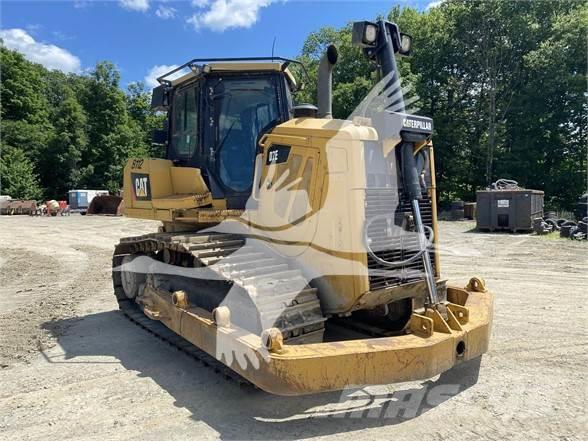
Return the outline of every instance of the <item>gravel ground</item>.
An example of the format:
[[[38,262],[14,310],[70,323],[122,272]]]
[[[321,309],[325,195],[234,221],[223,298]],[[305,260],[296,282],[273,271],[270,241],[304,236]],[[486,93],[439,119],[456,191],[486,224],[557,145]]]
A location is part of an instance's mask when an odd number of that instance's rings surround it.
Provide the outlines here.
[[[1,217],[0,226],[0,440],[50,439],[150,440],[169,439],[287,439],[333,437],[358,440],[389,439],[439,440],[444,439],[558,439],[584,439],[587,382],[586,289],[588,278],[587,244],[526,235],[472,233],[472,222],[441,222],[443,276],[458,284],[465,284],[472,275],[482,276],[496,296],[493,334],[490,351],[478,362],[469,363],[429,381],[368,388],[296,398],[273,397],[262,392],[243,389],[159,341],[120,316],[111,290],[109,268],[112,249],[119,237],[155,231],[157,223],[112,217],[72,217],[55,218]]]

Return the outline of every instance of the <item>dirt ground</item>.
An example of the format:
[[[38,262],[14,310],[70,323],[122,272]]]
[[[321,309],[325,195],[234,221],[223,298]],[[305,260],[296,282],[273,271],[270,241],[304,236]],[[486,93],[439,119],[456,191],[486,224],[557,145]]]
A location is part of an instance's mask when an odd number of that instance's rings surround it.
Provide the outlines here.
[[[119,237],[155,231],[156,223],[111,217],[63,217],[59,218],[0,217],[0,440],[58,439],[143,440],[175,439],[284,439],[317,438],[421,440],[465,439],[585,440],[587,383],[586,288],[588,284],[588,244],[526,235],[486,234],[469,231],[475,226],[470,222],[441,223],[443,276],[463,286],[472,275],[482,276],[496,296],[491,350],[478,362],[469,363],[429,381],[382,386],[297,398],[284,398],[242,388],[159,341],[121,316],[111,291],[109,267],[112,248]]]

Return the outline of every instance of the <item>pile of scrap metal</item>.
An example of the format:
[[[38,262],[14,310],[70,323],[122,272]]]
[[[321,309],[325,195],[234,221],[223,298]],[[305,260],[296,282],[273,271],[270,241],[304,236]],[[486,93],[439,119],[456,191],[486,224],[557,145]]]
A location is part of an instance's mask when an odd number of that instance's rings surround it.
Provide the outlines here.
[[[514,180],[507,179],[501,178],[496,181],[490,185],[487,189],[488,190],[519,190],[524,188],[520,187],[519,188],[518,182]]]
[[[35,207],[37,208],[29,213],[34,216],[52,216],[54,217],[58,215],[65,216],[70,216],[70,208],[66,200],[49,200]]]
[[[33,200],[13,199],[3,197],[0,201],[0,214],[5,215],[27,215],[31,214],[35,211],[37,207],[37,203]]]
[[[577,222],[564,219],[558,219],[547,216],[543,218],[535,218],[533,221],[533,229],[535,233],[540,235],[547,234],[557,231],[560,233],[560,237],[565,238],[569,238],[573,240],[588,240],[588,217],[584,217],[582,220]]]

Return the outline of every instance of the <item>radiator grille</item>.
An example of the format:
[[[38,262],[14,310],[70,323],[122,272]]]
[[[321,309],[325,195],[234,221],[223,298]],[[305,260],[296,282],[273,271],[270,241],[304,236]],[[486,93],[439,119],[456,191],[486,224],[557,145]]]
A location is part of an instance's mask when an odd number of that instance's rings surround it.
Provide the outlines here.
[[[367,237],[371,248],[378,257],[387,261],[401,261],[409,258],[418,252],[419,245],[416,233],[411,234],[403,230],[403,224],[406,229],[407,214],[412,215],[411,202],[403,200],[399,191],[393,188],[367,188],[365,198],[365,208],[366,222],[377,216],[387,215],[387,219],[376,219],[370,225],[367,232]],[[424,279],[424,267],[421,257],[403,267],[391,268],[383,265],[368,254],[369,283],[371,291],[400,285]],[[423,197],[419,202],[422,217],[424,224],[432,228],[432,222],[433,218],[431,201],[427,193],[423,191]],[[434,250],[430,250],[431,261],[434,269]]]

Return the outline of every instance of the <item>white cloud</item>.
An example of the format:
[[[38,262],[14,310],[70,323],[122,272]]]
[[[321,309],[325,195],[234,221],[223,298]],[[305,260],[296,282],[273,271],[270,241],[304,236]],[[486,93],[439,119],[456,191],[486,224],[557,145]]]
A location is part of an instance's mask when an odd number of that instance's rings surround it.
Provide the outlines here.
[[[257,21],[260,9],[271,4],[275,0],[213,0],[210,2],[205,2],[197,0],[193,0],[193,3],[200,3],[208,8],[201,12],[195,13],[186,21],[194,26],[197,30],[203,27],[222,32],[227,29],[244,27],[249,28]]]
[[[169,19],[174,18],[176,13],[176,9],[172,7],[167,7],[162,5],[157,8],[157,9],[155,13],[157,17],[164,19]]]
[[[166,73],[178,67],[178,65],[154,65],[148,73],[144,78],[144,82],[147,87],[152,89],[158,86],[157,78]],[[170,78],[174,78],[173,76]]]
[[[3,41],[4,46],[9,49],[18,51],[24,55],[28,60],[41,64],[47,68],[60,70],[67,73],[80,71],[81,64],[80,59],[64,49],[54,45],[38,42],[23,29],[13,28],[15,29],[8,29],[0,30],[0,37]]]
[[[210,3],[210,0],[192,0],[191,3],[194,7],[201,8],[205,7],[206,6]]]
[[[119,4],[124,8],[130,10],[144,12],[148,10],[149,8],[149,0],[119,0]]]
[[[425,9],[428,10],[432,8],[436,7],[442,4],[446,0],[434,0],[436,1],[432,1],[428,4],[427,5]]]

